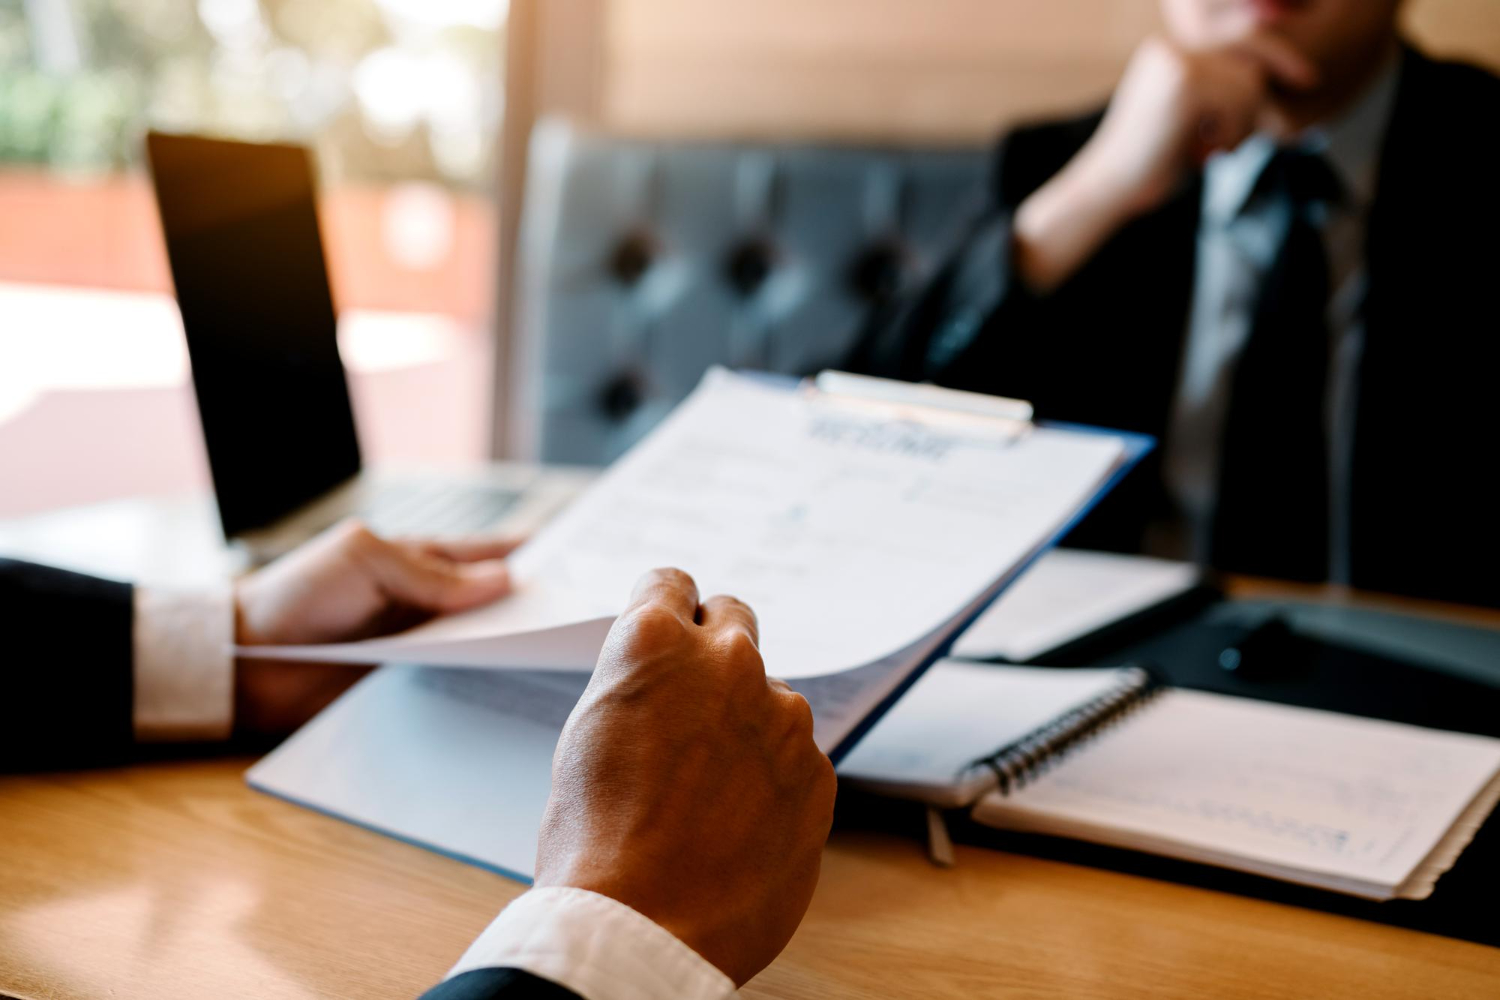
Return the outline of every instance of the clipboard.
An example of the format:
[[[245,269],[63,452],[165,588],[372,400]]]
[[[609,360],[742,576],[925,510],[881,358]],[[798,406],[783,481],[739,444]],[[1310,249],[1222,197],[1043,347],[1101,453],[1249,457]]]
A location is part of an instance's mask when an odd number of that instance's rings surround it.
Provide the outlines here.
[[[927,383],[909,383],[830,370],[803,384],[805,391],[816,392],[834,402],[868,413],[877,413],[894,420],[937,419],[946,426],[997,434],[1004,440],[1020,440],[1038,426],[1076,433],[1106,435],[1120,439],[1124,452],[1121,464],[1089,501],[1010,572],[990,598],[964,618],[945,642],[828,754],[836,765],[922,675],[937,661],[947,656],[954,642],[1005,590],[1040,558],[1070,533],[1157,445],[1150,435],[1097,428],[1068,422],[1036,421],[1034,405],[1029,401],[947,388]],[[775,379],[790,388],[798,385],[797,379]]]
[[[520,720],[500,738],[475,698],[454,700],[459,708],[449,711],[423,668],[393,666],[376,671],[250,771],[246,780],[259,790],[521,880],[531,862],[557,731]],[[813,393],[836,408],[896,407],[902,415],[897,420],[956,426],[1003,447],[1051,425],[1075,433],[1107,435],[1119,442],[1118,453],[1100,481],[1070,507],[1065,521],[1041,538],[1020,560],[1006,559],[1010,569],[961,606],[942,625],[892,656],[905,656],[880,686],[869,689],[852,724],[828,751],[834,762],[841,758],[916,679],[947,651],[956,637],[1032,562],[1068,532],[1154,445],[1150,437],[1032,421],[1029,404],[1001,400],[994,412],[977,411],[971,396],[927,386],[906,390],[900,384],[836,374],[824,383],[758,373],[744,377],[784,391]]]

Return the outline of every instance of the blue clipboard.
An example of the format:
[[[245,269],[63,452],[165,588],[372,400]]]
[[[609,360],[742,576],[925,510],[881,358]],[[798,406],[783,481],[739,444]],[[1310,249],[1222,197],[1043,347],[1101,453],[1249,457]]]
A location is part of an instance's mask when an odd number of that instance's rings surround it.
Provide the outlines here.
[[[422,684],[423,667],[386,666],[367,677],[248,773],[250,787],[307,808],[521,881],[534,853],[534,837],[546,791],[538,785],[522,796],[537,813],[516,813],[514,802],[495,804],[494,815],[484,819],[472,813],[475,803],[462,801],[465,781],[506,783],[507,775],[488,769],[481,778],[465,773],[483,765],[460,741],[427,739],[439,729],[447,735],[466,730],[451,717],[451,699],[432,694]],[[1118,464],[1089,500],[1024,560],[987,591],[989,599],[949,626],[946,638],[832,749],[829,756],[836,764],[1002,592],[1092,510],[1156,445],[1149,436],[1054,422],[1036,422],[1033,426],[1112,437],[1123,444]],[[513,771],[510,780],[537,782],[546,778],[556,733],[526,732],[523,726],[506,737],[515,741],[494,750],[489,766]],[[369,803],[387,798],[391,790],[360,787],[373,767],[388,781],[397,774],[428,797],[425,807],[397,822],[385,806],[374,808]],[[767,384],[795,392],[805,384],[798,378],[760,373],[741,373]],[[489,720],[476,718],[468,722],[470,730],[494,734]],[[483,840],[453,834],[478,825],[488,832]],[[506,850],[498,847],[496,837],[509,838]],[[433,816],[431,810],[453,815]]]
[[[1156,440],[1152,436],[1130,432],[1116,431],[1067,422],[1037,421],[1036,426],[1075,433],[1096,434],[1116,438],[1122,442],[1123,452],[1120,464],[1090,500],[1005,578],[990,599],[966,617],[938,649],[913,671],[828,754],[836,766],[899,699],[933,664],[947,655],[954,641],[1028,569],[1072,531],[1156,446]]]
[[[1026,401],[992,398],[995,415],[1008,414],[1018,409],[1024,414],[1020,419],[1037,427],[1081,434],[1102,435],[1120,440],[1123,451],[1119,465],[1088,502],[1003,579],[988,600],[959,622],[945,641],[898,685],[893,691],[828,753],[835,766],[901,697],[933,664],[947,655],[954,641],[1039,558],[1053,548],[1087,516],[1156,446],[1156,440],[1151,435],[1095,427],[1068,422],[1030,420],[1031,406]],[[912,400],[918,405],[932,405],[936,396],[951,395],[967,413],[978,414],[990,408],[982,394],[949,390],[927,385],[918,386],[869,377],[832,373],[840,378],[840,390],[846,387],[857,392],[871,390],[870,399],[889,402],[894,395],[910,391],[921,396]],[[809,380],[773,373],[740,371],[738,375],[794,392],[810,384]]]

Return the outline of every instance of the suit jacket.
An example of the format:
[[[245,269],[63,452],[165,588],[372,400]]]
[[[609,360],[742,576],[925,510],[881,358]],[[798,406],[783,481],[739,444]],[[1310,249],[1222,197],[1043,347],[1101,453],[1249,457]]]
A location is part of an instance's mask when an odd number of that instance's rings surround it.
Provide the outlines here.
[[[0,728],[0,771],[94,766],[128,759],[134,747],[132,661],[133,591],[129,585],[19,561],[0,558],[0,633],[8,647],[0,662],[0,703],[7,710]],[[516,969],[478,969],[438,985],[423,996],[429,1000],[576,1000],[575,993]]]
[[[132,627],[133,595],[129,585],[7,559],[0,559],[0,631],[6,650],[0,657],[0,703],[7,707],[0,729],[0,771],[92,766],[121,760],[133,747]]]
[[[1351,581],[1356,587],[1500,606],[1500,536],[1490,484],[1496,474],[1494,383],[1500,371],[1500,328],[1492,285],[1500,268],[1500,156],[1494,123],[1500,120],[1500,79],[1472,66],[1436,62],[1408,48],[1381,160],[1364,253],[1370,289],[1363,311],[1365,343],[1357,374],[1350,511]],[[1079,152],[1102,118],[1097,115],[1022,128],[1005,137],[995,154],[989,205],[958,252],[925,288],[874,318],[849,361],[854,370],[1029,399],[1043,418],[1094,423],[1162,436],[1168,427],[1193,290],[1201,179],[1188,183],[1162,207],[1126,225],[1066,284],[1045,297],[1030,294],[1013,269],[1009,221],[1015,208]],[[1074,544],[1136,552],[1147,524],[1168,509],[1159,455],[1146,462],[1073,534]],[[953,322],[955,309],[975,312],[970,322]]]
[[[578,995],[561,986],[519,970],[499,968],[488,968],[469,971],[437,985],[422,995],[418,1000],[493,1000],[498,997],[507,1000],[579,1000]]]

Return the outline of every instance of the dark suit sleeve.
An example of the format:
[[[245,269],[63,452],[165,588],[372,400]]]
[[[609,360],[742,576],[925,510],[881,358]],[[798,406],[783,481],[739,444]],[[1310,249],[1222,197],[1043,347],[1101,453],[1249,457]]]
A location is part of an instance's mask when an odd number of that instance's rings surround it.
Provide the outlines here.
[[[1015,268],[1012,219],[1016,208],[1032,193],[1057,173],[1078,151],[1097,127],[1101,114],[1029,127],[1010,132],[996,148],[986,206],[971,222],[960,245],[924,286],[876,313],[865,328],[846,366],[853,371],[912,381],[930,380],[946,385],[988,392],[1002,391],[986,381],[989,366],[976,363],[976,353],[992,348],[997,331],[1010,344],[1020,344],[1047,325],[1052,297],[1066,294],[1066,288],[1045,298],[1033,294]]]
[[[494,997],[509,1000],[580,1000],[577,994],[549,981],[519,970],[504,968],[488,968],[472,970],[443,982],[424,993],[419,1000],[489,1000]]]
[[[1076,156],[1103,119],[1101,114],[1017,129],[995,151],[987,206],[973,221],[967,237],[926,285],[871,320],[848,363],[853,371],[1029,400],[1040,418],[1119,428],[1160,437],[1168,426],[1193,282],[1200,189],[1188,183],[1159,209],[1126,223],[1067,281],[1044,295],[1031,292],[1015,268],[1012,219],[1018,207]],[[1147,526],[1171,507],[1159,472],[1160,454],[1152,453],[1068,536],[1070,545],[1139,552]]]
[[[0,559],[0,635],[5,645],[0,657],[0,703],[6,710],[0,724],[0,771],[89,766],[116,761],[127,754],[133,744],[132,626],[134,593],[129,585],[14,560]]]

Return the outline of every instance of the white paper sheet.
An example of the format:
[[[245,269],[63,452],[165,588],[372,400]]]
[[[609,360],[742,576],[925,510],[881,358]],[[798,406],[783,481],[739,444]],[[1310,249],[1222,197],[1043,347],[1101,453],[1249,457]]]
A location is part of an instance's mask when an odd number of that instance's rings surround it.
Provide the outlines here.
[[[756,609],[768,672],[786,678],[822,675],[872,663],[934,631],[1037,549],[1094,494],[1122,459],[1122,442],[1113,436],[1038,429],[1017,440],[1008,432],[988,436],[938,422],[891,421],[811,395],[716,369],[658,429],[606,473],[596,485],[511,558],[518,593],[489,607],[435,622],[393,638],[357,644],[274,649],[272,655],[323,660],[420,662],[449,665],[573,669],[590,667],[610,618],[619,612],[639,574],[655,566],[678,566],[696,577],[702,596],[732,592]]]
[[[1146,557],[1058,548],[1045,554],[1016,581],[954,644],[952,656],[975,659],[1003,658],[1015,662],[1031,661],[1065,644],[1188,591],[1200,581],[1200,570],[1191,564]]]

